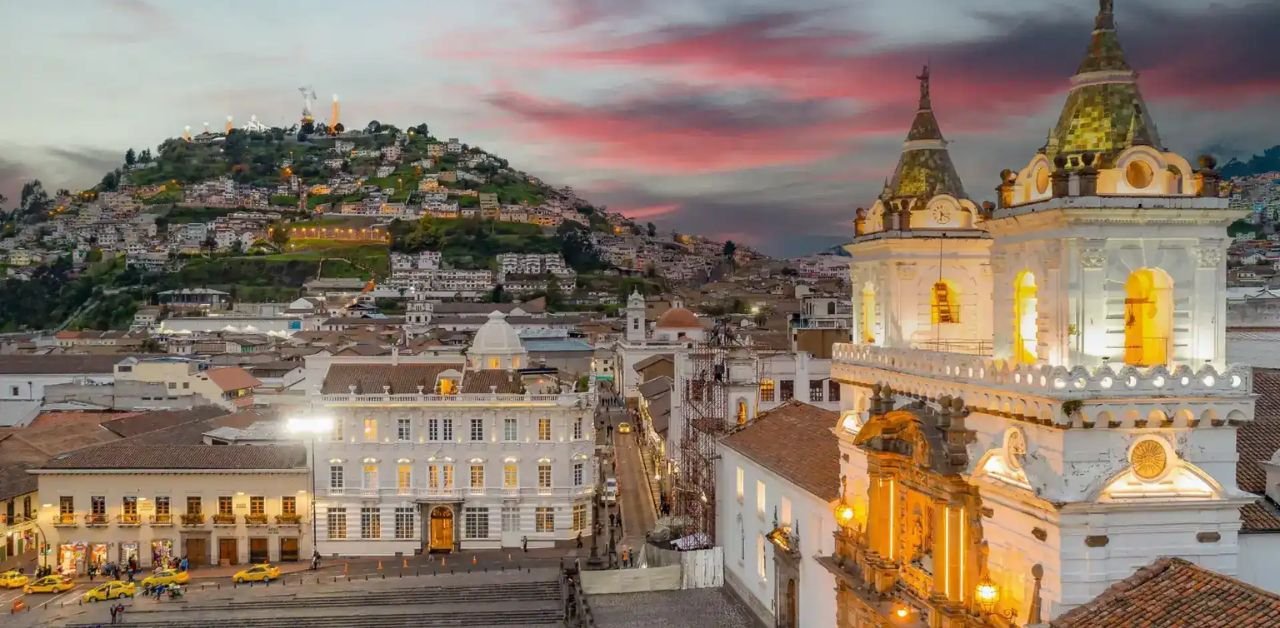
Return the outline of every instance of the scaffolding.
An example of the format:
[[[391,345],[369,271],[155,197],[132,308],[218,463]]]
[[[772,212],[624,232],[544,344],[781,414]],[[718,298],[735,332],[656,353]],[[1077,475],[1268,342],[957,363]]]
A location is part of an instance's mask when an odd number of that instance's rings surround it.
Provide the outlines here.
[[[731,385],[749,385],[758,379],[757,369],[746,339],[726,320],[720,320],[708,333],[705,340],[694,345],[688,352],[688,371],[684,378],[682,424],[679,465],[673,494],[673,513],[684,526],[683,535],[705,534],[710,543],[715,542],[716,522],[716,478],[717,442],[734,424],[743,422],[747,417],[735,417],[739,411],[730,414],[729,389]],[[747,375],[730,367],[747,362],[752,362],[751,374]]]

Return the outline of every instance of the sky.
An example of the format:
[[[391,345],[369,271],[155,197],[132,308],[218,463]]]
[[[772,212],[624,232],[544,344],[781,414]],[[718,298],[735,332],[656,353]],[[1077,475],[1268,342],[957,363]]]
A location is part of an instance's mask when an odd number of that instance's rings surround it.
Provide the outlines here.
[[[991,199],[1000,169],[1023,167],[1040,147],[1064,100],[1069,78],[1085,52],[1098,0],[796,0],[765,2],[726,0],[484,0],[258,1],[62,0],[0,3],[0,32],[5,62],[0,65],[0,193],[15,199],[22,181],[39,177],[48,188],[85,188],[121,162],[124,149],[150,147],[206,122],[218,130],[227,115],[284,126],[296,123],[302,105],[297,87],[310,84],[319,96],[318,118],[327,119],[330,95],[340,94],[344,125],[361,128],[371,119],[404,127],[426,121],[435,137],[455,137],[511,160],[513,165],[557,185],[571,185],[590,201],[662,228],[738,241],[776,255],[801,255],[849,240],[855,208],[870,205],[891,173],[915,109],[921,65],[932,65],[934,107],[967,191],[978,200]],[[1119,33],[1166,146],[1191,158],[1210,151],[1223,162],[1280,143],[1280,68],[1268,43],[1280,30],[1280,3],[1273,0],[1115,0]]]

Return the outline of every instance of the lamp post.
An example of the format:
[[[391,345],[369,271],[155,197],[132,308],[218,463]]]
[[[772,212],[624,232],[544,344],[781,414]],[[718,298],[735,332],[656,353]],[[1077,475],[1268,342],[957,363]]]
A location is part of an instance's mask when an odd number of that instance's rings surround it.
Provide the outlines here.
[[[311,477],[311,492],[309,496],[312,531],[313,557],[318,555],[318,528],[316,506],[317,489],[316,491],[315,440],[320,433],[331,433],[333,428],[333,419],[326,417],[310,416],[290,418],[287,422],[287,430],[291,433],[308,436],[308,470]]]

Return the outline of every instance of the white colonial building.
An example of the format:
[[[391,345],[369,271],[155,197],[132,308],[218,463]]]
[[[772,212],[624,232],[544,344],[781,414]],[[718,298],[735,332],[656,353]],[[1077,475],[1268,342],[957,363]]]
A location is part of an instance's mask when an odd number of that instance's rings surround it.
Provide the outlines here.
[[[892,182],[870,212],[860,213],[852,254],[855,343],[836,345],[832,376],[841,382],[845,412],[837,426],[845,488],[839,513],[843,526],[829,567],[838,579],[839,626],[859,626],[897,620],[935,626],[967,626],[975,614],[994,625],[1040,624],[1086,603],[1160,556],[1177,556],[1223,575],[1241,574],[1240,507],[1255,500],[1236,487],[1236,428],[1255,418],[1250,369],[1225,364],[1225,227],[1242,215],[1220,198],[1212,160],[1203,159],[1199,171],[1163,146],[1117,39],[1109,0],[1103,0],[1091,44],[1048,142],[1021,171],[1002,173],[999,207],[978,208],[964,196],[930,107],[927,70],[922,79],[921,103]]]
[[[593,413],[596,405],[592,392],[577,392],[552,369],[528,368],[528,358],[517,333],[499,312],[492,312],[465,354],[379,357],[308,357],[308,370],[315,378],[311,412],[333,419],[333,432],[314,443],[320,550],[325,555],[387,555],[478,548],[518,547],[526,538],[529,547],[545,547],[589,533],[595,478]]]

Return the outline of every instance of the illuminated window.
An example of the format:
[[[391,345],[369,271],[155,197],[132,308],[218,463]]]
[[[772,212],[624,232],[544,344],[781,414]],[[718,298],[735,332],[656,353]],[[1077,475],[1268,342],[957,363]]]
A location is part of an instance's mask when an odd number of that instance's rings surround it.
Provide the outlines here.
[[[1037,360],[1038,339],[1037,302],[1037,288],[1035,276],[1029,271],[1021,271],[1015,280],[1014,309],[1014,362],[1025,364],[1034,364]]]
[[[552,469],[550,463],[544,463],[538,465],[538,487],[545,489],[551,488],[552,484]]]
[[[538,418],[538,441],[552,441],[551,428],[551,419],[547,417]]]
[[[761,517],[765,516],[766,504],[766,485],[761,481],[757,481],[756,490],[756,498],[757,514]]]
[[[430,465],[428,468],[428,485],[429,489],[439,489],[440,485],[440,467],[436,465]]]
[[[454,486],[453,473],[453,465],[443,465],[442,468],[443,484],[443,488],[447,490],[452,490]]]
[[[1036,169],[1035,176],[1035,183],[1037,194],[1043,194],[1048,191],[1050,180],[1050,173],[1048,168],[1042,165]]]
[[[741,425],[746,423],[748,418],[748,407],[746,401],[740,399],[737,404],[737,423]]]
[[[861,292],[861,304],[860,327],[862,342],[870,344],[875,342],[874,324],[875,320],[876,300],[876,294],[874,285],[869,281],[864,286]]]
[[[757,550],[757,567],[758,577],[763,581],[767,579],[766,541],[764,535],[758,535],[756,544]]]
[[[442,395],[452,395],[457,393],[457,380],[452,378],[440,377],[437,382],[436,389],[436,393]]]
[[[775,395],[775,382],[771,379],[762,379],[760,382],[760,397],[762,402],[773,402]]]
[[[500,359],[495,357],[492,358],[489,358],[488,363],[488,369],[500,369]]]
[[[251,496],[249,502],[249,513],[252,515],[261,515],[265,514],[265,496]]]
[[[412,474],[411,465],[407,464],[399,464],[397,470],[397,488],[401,491],[406,491],[410,489],[412,485]]]
[[[1166,363],[1171,342],[1173,310],[1172,281],[1168,274],[1157,268],[1142,268],[1131,273],[1126,283],[1125,316],[1125,363],[1136,366],[1152,366]]]
[[[739,502],[743,501],[744,493],[744,470],[739,466],[736,470],[736,495]]]
[[[1140,190],[1149,187],[1154,180],[1154,172],[1151,166],[1147,162],[1139,160],[1135,160],[1130,162],[1126,169],[1126,180],[1130,187]]]
[[[375,464],[365,464],[363,467],[363,487],[366,489],[378,489],[378,466]]]
[[[470,488],[478,490],[483,490],[485,479],[484,466],[480,464],[473,464],[470,468]]]
[[[941,280],[933,284],[931,296],[931,323],[936,324],[952,324],[960,322],[960,305],[957,292],[953,284],[946,280]]]
[[[370,442],[377,440],[377,419],[371,418],[366,418],[363,423],[364,439]]]
[[[504,488],[509,489],[514,489],[518,487],[518,466],[514,463],[508,463],[504,464],[503,483]]]

